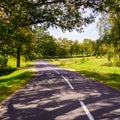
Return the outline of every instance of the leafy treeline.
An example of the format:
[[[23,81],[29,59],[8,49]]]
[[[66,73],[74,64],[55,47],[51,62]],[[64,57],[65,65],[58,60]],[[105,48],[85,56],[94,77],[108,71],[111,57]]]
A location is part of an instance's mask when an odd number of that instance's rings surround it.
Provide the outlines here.
[[[75,57],[82,56],[80,57],[91,56],[102,56],[106,54],[107,52],[107,48],[106,44],[105,44],[99,40],[95,41],[87,38],[83,40],[83,42],[82,43],[77,40],[70,40],[66,38],[59,38],[57,39],[50,35],[46,30],[42,28],[41,30],[40,28],[36,30],[39,32],[37,32],[34,43],[34,48],[32,54],[32,58],[49,57]]]
[[[100,36],[99,41],[100,43],[104,44],[104,45],[106,48],[108,56],[108,60],[111,61],[114,66],[120,66],[120,1],[118,0],[111,0],[109,4],[112,5],[107,9],[109,9],[109,13],[102,12],[101,17],[98,23],[98,28]]]
[[[84,39],[83,43],[81,43],[77,40],[73,41],[74,40],[70,40],[66,38],[62,38],[56,39],[52,36],[49,36],[51,35],[45,33],[45,34],[42,35],[41,34],[39,40],[37,37],[37,44],[36,49],[37,53],[36,56],[39,55],[39,57],[67,57],[84,56],[91,56],[95,54],[95,41],[94,41],[90,39]]]
[[[0,0],[0,69],[5,67],[7,62],[7,57],[9,56],[13,56],[17,58],[17,67],[20,67],[20,55],[24,55],[26,60],[33,57],[34,52],[31,51],[34,47],[34,42],[36,34],[35,27],[38,23],[40,27],[50,28],[49,27],[51,26],[56,27],[60,27],[63,31],[66,30],[73,31],[71,30],[75,29],[79,31],[82,31],[83,27],[92,22],[93,22],[95,17],[98,12],[107,11],[108,6],[111,6],[120,1],[116,0],[66,0]],[[44,54],[46,57],[49,53],[52,57],[54,55],[54,51],[48,51],[48,49],[46,53],[46,51],[41,51],[41,54]],[[47,49],[50,43],[46,41],[44,45],[40,45],[39,47],[43,46]],[[114,7],[110,10],[118,11],[119,6],[118,7]],[[47,39],[51,39],[51,37],[46,35]],[[87,13],[89,8],[92,12]],[[55,46],[57,45],[53,45],[51,49],[52,50]],[[71,49],[71,55],[73,54]],[[45,46],[45,44],[49,44],[47,45]],[[61,50],[58,52],[61,52],[62,48]],[[44,37],[46,36],[41,36]]]

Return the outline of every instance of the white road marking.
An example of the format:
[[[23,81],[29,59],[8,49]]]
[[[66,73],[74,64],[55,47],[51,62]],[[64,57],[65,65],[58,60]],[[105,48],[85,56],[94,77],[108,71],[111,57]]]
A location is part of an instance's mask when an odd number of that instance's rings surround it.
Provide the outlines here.
[[[80,101],[80,103],[87,116],[89,119],[90,120],[95,120],[85,105],[83,101]],[[48,65],[47,66],[44,62],[44,64],[54,71],[58,74],[61,75],[61,76],[67,83],[71,89],[75,89],[74,88],[70,83],[68,80],[69,79],[67,79],[56,70],[51,67]]]
[[[67,83],[71,89],[74,89],[74,87],[72,86],[68,80],[69,79],[67,79],[56,70],[51,67],[50,66],[45,64],[47,66],[58,74],[61,75],[61,76]]]
[[[45,65],[56,72],[56,73],[61,74],[59,72],[55,70],[51,67],[48,65],[44,63],[43,64]]]
[[[53,69],[56,73],[60,75],[61,74],[57,71]]]
[[[61,75],[61,76],[68,84],[71,89],[75,89],[73,87],[68,80],[69,79],[67,79],[57,71],[52,68],[50,69],[53,69],[57,74]]]
[[[71,89],[75,89],[73,87],[67,79],[62,75],[61,76],[68,84]]]
[[[91,114],[85,105],[84,102],[80,101],[80,103],[83,109],[87,115],[89,119],[90,120],[94,120],[93,116]]]

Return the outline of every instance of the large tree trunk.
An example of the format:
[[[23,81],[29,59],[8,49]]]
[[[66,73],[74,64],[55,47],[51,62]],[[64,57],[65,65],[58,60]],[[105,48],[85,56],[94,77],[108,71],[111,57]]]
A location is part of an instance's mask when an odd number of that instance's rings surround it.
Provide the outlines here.
[[[17,68],[20,68],[20,47],[18,47],[17,50]]]

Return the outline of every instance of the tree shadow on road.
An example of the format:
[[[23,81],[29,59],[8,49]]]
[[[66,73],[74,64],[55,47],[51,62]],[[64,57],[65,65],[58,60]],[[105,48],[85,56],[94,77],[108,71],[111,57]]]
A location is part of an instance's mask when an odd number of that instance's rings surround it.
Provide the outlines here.
[[[76,89],[72,90],[71,90],[68,85],[63,79],[60,75],[56,74],[57,73],[48,69],[47,69],[43,71],[38,71],[34,77],[24,86],[24,88],[17,92],[12,98],[8,100],[6,108],[3,112],[3,115],[0,115],[0,119],[3,120],[56,120],[89,120],[87,116],[83,110],[80,104],[80,101],[83,101],[86,105],[95,119],[96,120],[102,119],[107,120],[112,120],[117,119],[119,120],[120,116],[118,110],[119,112],[120,102],[118,101],[118,97],[120,97],[120,92],[114,91],[110,88],[102,84],[100,84],[96,81],[91,80],[83,76],[81,76],[74,72],[62,70],[59,70],[60,73],[64,73],[64,75],[69,81],[73,86]]]

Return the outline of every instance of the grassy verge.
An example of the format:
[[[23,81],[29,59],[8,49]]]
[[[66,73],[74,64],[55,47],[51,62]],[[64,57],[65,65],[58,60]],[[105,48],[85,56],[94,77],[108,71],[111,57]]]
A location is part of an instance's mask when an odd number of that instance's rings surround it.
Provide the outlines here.
[[[22,86],[26,84],[26,83],[30,78],[32,75],[32,71],[24,70],[17,70],[12,73],[11,74],[0,77],[0,101],[4,99],[8,96],[13,93],[17,90],[21,88]]]
[[[120,90],[120,67],[109,67],[109,64],[111,63],[108,62],[106,57],[100,58],[91,57],[89,58],[76,58],[62,59],[52,60],[51,63],[58,65],[65,68],[72,69],[78,72],[79,73],[94,79],[106,84],[112,87],[116,88]]]
[[[17,70],[15,67],[16,63],[15,65],[15,59],[11,58],[13,59],[9,59],[8,64],[9,68],[3,71],[1,72],[3,72],[0,76],[0,101],[4,100],[7,97],[11,94],[15,92],[15,91],[19,89],[26,84],[29,79],[30,79],[33,74],[33,71],[22,69]],[[21,61],[21,65],[22,67],[26,67],[30,65],[30,66],[34,64],[31,62],[25,62]]]
[[[32,66],[33,64],[33,62],[29,61],[25,62],[24,58],[22,56],[21,58],[21,68],[29,66]],[[13,68],[17,67],[16,66],[16,59],[11,57],[9,58],[8,59],[8,66],[12,67]]]

